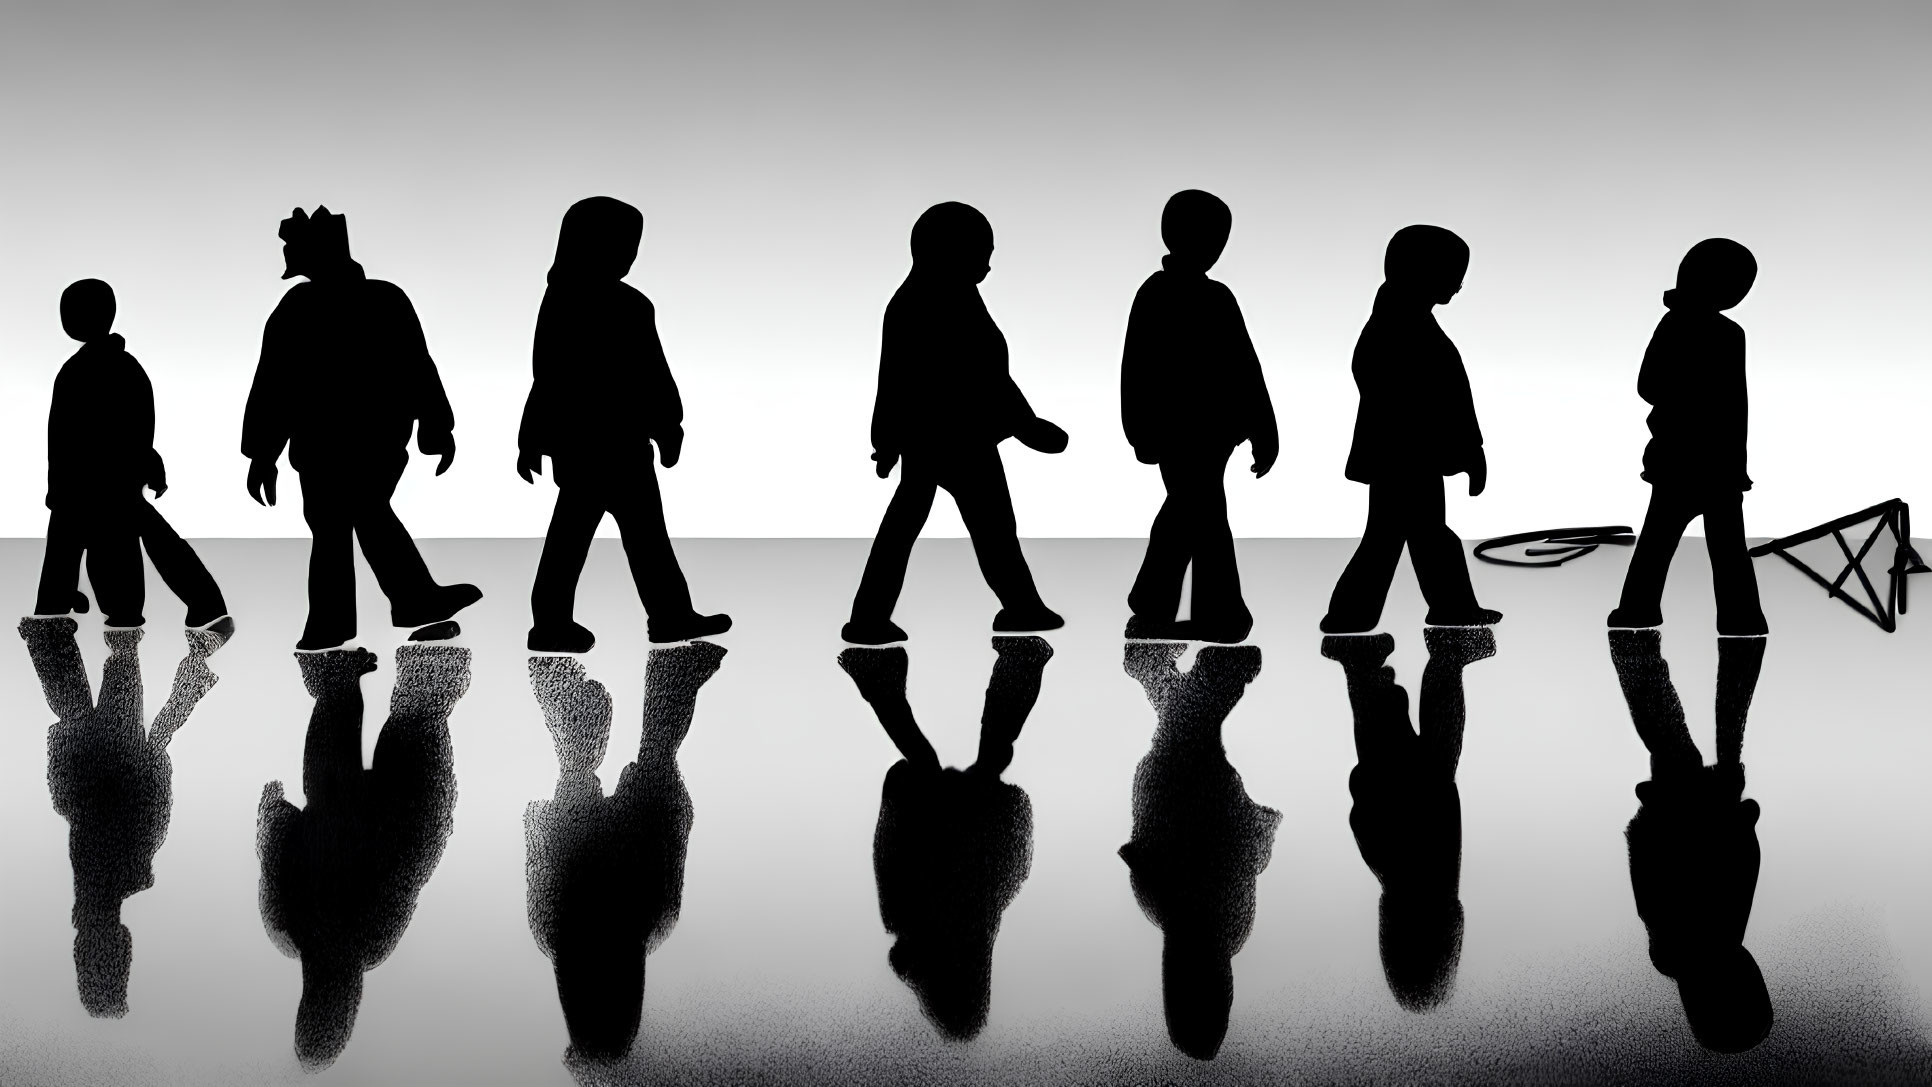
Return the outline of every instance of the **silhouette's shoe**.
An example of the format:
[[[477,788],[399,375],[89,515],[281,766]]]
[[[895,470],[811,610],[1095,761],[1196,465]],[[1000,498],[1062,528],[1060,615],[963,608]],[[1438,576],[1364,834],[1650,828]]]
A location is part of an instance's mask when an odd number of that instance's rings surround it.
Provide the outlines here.
[[[1132,615],[1127,622],[1123,636],[1128,639],[1170,641],[1185,641],[1196,637],[1192,622],[1171,619],[1162,620],[1140,615]]]
[[[87,614],[90,609],[90,601],[84,592],[76,590],[74,596],[71,610],[75,613]]]
[[[1345,668],[1354,667],[1364,667],[1373,668],[1382,665],[1394,650],[1395,644],[1392,635],[1385,633],[1368,636],[1330,636],[1323,639],[1321,645],[1321,655],[1343,664]]]
[[[218,649],[233,637],[237,626],[231,616],[224,614],[218,618],[201,626],[189,626],[189,634],[206,633],[215,637],[214,647]]]
[[[104,626],[108,629],[132,629],[144,626],[145,618],[139,614],[129,616],[104,616]]]
[[[1501,612],[1494,609],[1477,607],[1470,610],[1460,610],[1452,611],[1431,609],[1425,617],[1425,624],[1433,626],[1489,626],[1500,622],[1503,616]]]
[[[1497,651],[1494,631],[1485,626],[1466,627],[1456,626],[1425,627],[1424,640],[1431,661],[1440,661],[1460,668],[1495,655]]]
[[[1020,609],[1004,608],[995,615],[992,629],[1002,632],[1032,632],[1058,629],[1064,626],[1064,618],[1043,605]]]
[[[355,637],[353,632],[339,635],[323,634],[311,634],[306,631],[296,645],[297,651],[312,653],[322,652],[342,648]]]
[[[1608,614],[1606,626],[1613,628],[1642,629],[1661,626],[1663,621],[1660,611],[1640,611],[1619,607]]]
[[[527,647],[530,652],[543,653],[588,653],[595,645],[595,635],[587,628],[574,622],[551,626],[535,626],[530,630],[527,641]]]
[[[724,633],[732,627],[732,620],[727,614],[721,613],[706,615],[693,612],[687,616],[662,621],[655,619],[647,619],[647,639],[654,643],[679,642]]]
[[[862,645],[881,645],[908,640],[908,634],[891,620],[853,620],[844,624],[841,630],[841,638],[847,642]]]
[[[1354,616],[1338,614],[1331,612],[1320,621],[1320,630],[1326,634],[1362,634],[1371,631],[1379,621],[1379,616]]]
[[[392,606],[392,626],[418,628],[451,619],[462,609],[480,600],[484,593],[472,584],[459,583],[450,585],[437,586],[422,599],[407,606]]]
[[[1768,624],[1761,611],[1753,615],[1739,617],[1721,616],[1717,624],[1717,629],[1720,636],[1735,637],[1750,637],[1768,635]]]
[[[454,619],[427,625],[412,632],[407,639],[412,642],[432,642],[447,641],[458,637],[461,633],[460,625]]]
[[[1190,624],[1193,638],[1203,641],[1224,644],[1237,644],[1247,639],[1252,630],[1253,622],[1252,617],[1243,619],[1215,620],[1193,620]]]
[[[185,627],[191,630],[206,630],[213,629],[217,623],[226,622],[232,633],[233,623],[232,617],[224,610],[207,609],[188,612],[184,622]]]

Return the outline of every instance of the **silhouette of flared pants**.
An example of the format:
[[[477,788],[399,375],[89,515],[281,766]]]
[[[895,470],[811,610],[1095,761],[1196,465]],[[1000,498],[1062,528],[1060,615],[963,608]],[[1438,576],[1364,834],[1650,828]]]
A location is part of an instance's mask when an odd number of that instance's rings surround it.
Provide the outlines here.
[[[71,610],[78,585],[82,556],[85,551],[88,576],[101,612],[114,625],[134,625],[144,621],[145,581],[140,559],[143,545],[163,582],[185,604],[191,623],[207,623],[228,611],[220,589],[193,549],[143,497],[81,503],[85,508],[63,506],[51,512],[35,610],[38,614],[66,614]]]
[[[945,454],[907,454],[902,462],[900,483],[886,511],[872,547],[850,615],[853,622],[889,621],[901,593],[913,545],[931,510],[937,489],[944,488],[954,499],[971,538],[982,574],[1004,609],[1045,608],[1018,542],[1015,516],[999,450],[996,445]]]
[[[1151,527],[1145,558],[1127,600],[1135,615],[1163,621],[1177,616],[1184,574],[1191,560],[1194,570],[1191,616],[1195,622],[1248,624],[1253,619],[1242,598],[1232,534],[1228,523],[1224,479],[1226,465],[1232,448],[1204,455],[1176,457],[1161,461],[1160,470],[1168,495]]]
[[[685,618],[694,614],[689,589],[670,543],[654,466],[646,462],[637,471],[619,476],[573,474],[572,467],[553,460],[559,491],[530,596],[535,627],[566,626],[573,621],[575,595],[596,529],[608,512],[616,521],[637,590],[648,616],[661,622]]]
[[[1406,544],[1419,586],[1432,615],[1463,617],[1477,607],[1460,539],[1445,524],[1444,481],[1441,475],[1416,475],[1379,480],[1371,484],[1367,520],[1361,542],[1333,590],[1328,617],[1364,630],[1378,622],[1403,548]]]
[[[395,625],[410,625],[409,612],[424,606],[438,587],[411,536],[389,505],[406,463],[406,455],[392,464],[359,471],[309,469],[300,475],[305,519],[313,536],[308,576],[309,614],[302,641],[309,644],[334,643],[355,637],[357,625],[353,544],[359,541],[364,556],[390,604]]]
[[[1716,601],[1718,631],[1722,633],[1757,634],[1766,629],[1754,570],[1744,541],[1740,491],[1713,491],[1664,485],[1653,487],[1652,495],[1622,590],[1619,611],[1634,622],[1653,623],[1661,621],[1661,598],[1670,564],[1690,520],[1702,515]]]

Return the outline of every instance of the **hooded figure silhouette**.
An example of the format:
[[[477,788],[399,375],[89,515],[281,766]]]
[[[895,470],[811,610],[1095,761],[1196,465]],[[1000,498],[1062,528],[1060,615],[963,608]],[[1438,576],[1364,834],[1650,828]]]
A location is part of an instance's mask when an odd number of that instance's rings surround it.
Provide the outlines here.
[[[543,457],[550,456],[559,492],[532,591],[533,624],[527,645],[531,651],[586,652],[594,645],[594,633],[574,621],[574,597],[596,528],[607,512],[616,519],[654,642],[677,641],[721,633],[731,627],[729,615],[696,613],[670,541],[650,451],[653,442],[666,469],[678,463],[683,438],[681,401],[657,332],[653,303],[624,281],[640,249],[644,216],[633,206],[602,195],[578,201],[566,211],[537,324],[533,350],[533,380],[519,431],[518,473],[527,483],[542,470]]]
[[[1223,482],[1228,457],[1243,440],[1253,443],[1255,476],[1266,475],[1279,453],[1277,423],[1259,360],[1232,291],[1207,275],[1227,243],[1233,217],[1226,204],[1207,192],[1187,189],[1168,199],[1160,229],[1170,252],[1138,291],[1129,316],[1121,370],[1121,407],[1124,430],[1140,461],[1158,465],[1168,496],[1151,528],[1146,555],[1128,601],[1133,613],[1126,636],[1138,638],[1195,638],[1224,642],[1241,642],[1252,628],[1252,616],[1242,598]],[[1183,578],[1190,563],[1195,567],[1190,621],[1175,623]]]
[[[1691,519],[1703,516],[1721,634],[1748,636],[1767,633],[1752,564],[1744,540],[1741,494],[1753,485],[1746,471],[1748,405],[1744,331],[1723,313],[1743,300],[1756,278],[1757,264],[1749,250],[1730,239],[1714,238],[1696,243],[1680,262],[1676,287],[1662,296],[1666,310],[1647,348],[1637,382],[1639,395],[1653,407],[1647,419],[1652,438],[1645,451],[1643,478],[1652,484],[1652,496],[1618,604],[1607,620],[1612,627],[1654,627],[1662,623],[1661,598],[1671,559]]]
[[[871,430],[877,472],[881,479],[903,458],[900,484],[888,507],[870,553],[843,637],[850,642],[875,645],[905,639],[905,632],[892,621],[913,545],[940,487],[953,495],[972,540],[982,573],[1003,607],[992,624],[997,631],[1056,630],[1064,621],[1042,602],[1018,542],[1015,517],[998,444],[1011,436],[1042,452],[1057,453],[1066,448],[1066,432],[1036,415],[1010,375],[1006,340],[988,313],[976,286],[989,272],[994,234],[984,215],[968,205],[951,201],[930,207],[914,225],[911,236],[912,269],[888,305],[884,317],[878,385]]]

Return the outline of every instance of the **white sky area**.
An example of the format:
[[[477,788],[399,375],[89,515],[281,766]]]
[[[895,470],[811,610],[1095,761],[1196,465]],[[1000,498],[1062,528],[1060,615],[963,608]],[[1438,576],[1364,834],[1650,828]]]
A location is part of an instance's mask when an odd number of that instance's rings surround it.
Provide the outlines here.
[[[1236,292],[1263,360],[1284,435],[1279,467],[1257,483],[1240,451],[1229,474],[1233,526],[1240,536],[1358,535],[1367,491],[1341,478],[1356,404],[1348,357],[1379,281],[1383,243],[1401,225],[1430,221],[1460,232],[1474,250],[1464,292],[1438,316],[1465,356],[1490,454],[1489,493],[1451,499],[1450,524],[1468,538],[1543,527],[1641,521],[1645,405],[1635,396],[1636,369],[1684,249],[1709,235],[1739,239],[1760,259],[1758,286],[1733,315],[1748,333],[1752,419],[1747,531],[1779,535],[1892,496],[1932,501],[1921,423],[1932,394],[1927,357],[1932,6],[1444,3],[1226,7],[1092,3],[1011,6],[644,5],[9,5],[0,48],[0,349],[6,395],[0,402],[0,537],[43,534],[46,403],[55,371],[75,347],[60,331],[56,301],[73,279],[106,278],[120,294],[119,330],[152,377],[172,489],[158,506],[185,536],[305,536],[292,473],[274,511],[247,499],[238,433],[263,323],[284,289],[277,224],[296,204],[345,212],[356,259],[413,298],[457,412],[458,457],[444,478],[415,457],[395,505],[417,536],[540,536],[555,490],[515,478],[515,429],[528,384],[530,339],[562,211],[578,197],[611,194],[646,212],[646,245],[629,281],[651,296],[687,409],[685,461],[661,477],[674,536],[871,536],[893,485],[873,477],[867,438],[882,309],[908,267],[907,230],[928,204],[963,199],[989,215],[999,246],[982,293],[1012,346],[1012,371],[1038,411],[1072,433],[1057,458],[1005,446],[1021,531],[1026,536],[1143,536],[1162,494],[1156,470],[1136,463],[1118,425],[1118,359],[1129,303],[1161,256],[1158,213],[1172,191],[1205,187],[1233,206],[1235,234],[1215,274]],[[960,535],[958,517],[942,500],[927,533]]]

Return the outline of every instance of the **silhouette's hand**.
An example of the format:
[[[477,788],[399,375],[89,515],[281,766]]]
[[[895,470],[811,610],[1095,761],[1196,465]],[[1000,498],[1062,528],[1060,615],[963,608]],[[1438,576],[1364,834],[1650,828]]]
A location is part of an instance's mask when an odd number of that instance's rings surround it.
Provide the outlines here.
[[[149,483],[149,489],[151,489],[156,499],[158,499],[164,495],[169,488],[165,479],[159,479]]]
[[[251,461],[247,481],[247,487],[250,495],[257,503],[271,507],[276,504],[276,493],[278,470],[273,460],[259,459]]]
[[[1257,478],[1265,477],[1275,464],[1279,455],[1279,444],[1274,442],[1264,443],[1251,443],[1254,459],[1251,470]]]
[[[520,450],[516,468],[520,477],[528,484],[534,484],[533,475],[541,475],[543,471],[543,454]]]
[[[1135,446],[1134,450],[1137,462],[1150,465],[1159,464],[1159,455],[1152,447],[1142,446]]]
[[[1486,457],[1480,450],[1475,461],[1468,470],[1469,480],[1469,495],[1473,497],[1481,495],[1486,488],[1487,478],[1487,468]]]
[[[875,469],[878,478],[887,479],[900,456],[895,452],[883,451],[876,451],[870,456],[876,463]]]
[[[1015,435],[1026,447],[1048,454],[1057,454],[1067,448],[1069,437],[1062,428],[1043,418],[1036,416],[1020,426]]]
[[[670,431],[654,438],[657,446],[660,464],[667,469],[675,466],[681,458],[681,448],[684,435],[681,428],[675,428]]]
[[[434,474],[439,477],[448,470],[453,462],[455,451],[453,439],[440,451],[440,459]]]

